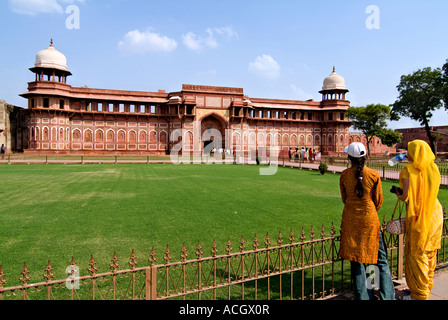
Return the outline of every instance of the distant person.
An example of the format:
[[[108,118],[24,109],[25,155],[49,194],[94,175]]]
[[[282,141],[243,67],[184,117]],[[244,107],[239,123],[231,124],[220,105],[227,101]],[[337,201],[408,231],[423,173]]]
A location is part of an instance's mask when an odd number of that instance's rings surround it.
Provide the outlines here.
[[[342,258],[351,261],[351,272],[356,300],[374,300],[372,286],[367,283],[366,264],[374,265],[379,275],[379,291],[381,300],[395,300],[395,292],[389,268],[386,249],[384,244],[382,230],[377,212],[383,204],[383,196],[380,176],[378,172],[365,166],[365,162],[367,154],[365,147],[362,143],[353,143],[344,149],[351,163],[351,167],[343,171],[340,178],[340,190],[344,207],[342,216],[340,254]]]
[[[0,150],[2,150],[0,152],[2,153],[0,154],[5,154],[6,148],[4,145],[3,143]]]
[[[443,216],[442,207],[437,198],[441,179],[439,169],[434,162],[435,157],[428,144],[421,140],[415,140],[408,143],[407,157],[410,163],[401,170],[399,179],[402,195],[397,190],[397,197],[401,200],[406,202],[405,253],[405,272],[407,284],[411,294],[400,298],[404,300],[428,300],[433,286],[433,278],[437,257],[437,250],[441,248],[441,241],[443,222]]]

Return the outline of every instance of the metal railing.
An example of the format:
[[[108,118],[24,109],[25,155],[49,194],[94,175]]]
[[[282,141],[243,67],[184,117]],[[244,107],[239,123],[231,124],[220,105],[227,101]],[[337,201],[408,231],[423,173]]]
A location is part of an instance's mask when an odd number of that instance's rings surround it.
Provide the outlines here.
[[[401,169],[407,164],[399,164],[392,168],[390,166],[378,163],[372,162],[368,164],[369,168],[377,170],[379,172],[382,179],[391,180],[398,180]],[[448,169],[445,163],[442,165],[441,163],[437,163],[441,177],[441,181],[440,186],[448,186]]]
[[[133,250],[127,263],[128,268],[120,270],[120,263],[116,253],[112,257],[108,272],[98,273],[97,263],[92,256],[88,265],[83,271],[88,273],[83,276],[73,257],[64,279],[56,280],[50,260],[45,270],[42,282],[31,283],[30,272],[25,264],[17,285],[6,287],[8,280],[0,265],[0,300],[164,300],[168,299],[221,300],[312,300],[329,298],[350,289],[351,285],[349,262],[341,259],[339,255],[340,236],[333,225],[328,233],[323,226],[317,234],[313,228],[307,238],[303,229],[297,240],[292,230],[286,239],[280,232],[275,241],[268,235],[261,241],[257,236],[250,243],[242,238],[239,243],[233,244],[229,239],[222,250],[213,242],[209,255],[205,254],[200,242],[191,254],[184,245],[178,254],[179,259],[174,259],[171,249],[167,247],[162,257],[158,258],[153,247],[145,265],[140,267],[138,260]],[[399,280],[403,275],[403,237],[385,233],[385,242],[388,248],[389,262],[393,277]],[[438,267],[447,265],[448,232],[447,218],[445,214],[442,241],[442,248],[438,253]]]

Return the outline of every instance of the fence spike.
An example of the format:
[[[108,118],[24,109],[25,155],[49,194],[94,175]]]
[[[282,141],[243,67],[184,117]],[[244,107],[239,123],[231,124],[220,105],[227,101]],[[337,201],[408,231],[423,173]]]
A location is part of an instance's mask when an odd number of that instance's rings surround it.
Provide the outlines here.
[[[118,257],[117,256],[116,251],[114,251],[114,253],[113,257],[111,261],[112,261],[112,264],[110,264],[110,268],[112,268],[112,272],[115,273],[119,267]]]
[[[46,281],[47,282],[51,281],[52,278],[54,278],[54,273],[52,273],[53,269],[51,265],[50,260],[48,260],[48,263],[46,267],[45,272],[43,275],[43,276]]]
[[[294,234],[292,228],[290,229],[289,238],[290,244],[291,244],[293,243],[295,239],[294,238]]]
[[[184,242],[181,250],[181,252],[182,252],[180,256],[180,257],[182,261],[182,262],[186,262],[188,256],[187,251],[185,244]]]
[[[201,259],[202,255],[203,255],[202,246],[200,243],[200,241],[198,241],[197,249],[196,251],[196,255],[198,260]]]
[[[310,236],[311,240],[314,240],[315,236],[315,233],[314,228],[315,227],[311,226],[311,235]]]
[[[165,260],[165,264],[168,264],[171,260],[172,259],[170,255],[171,251],[170,253],[169,245],[167,245],[167,247],[165,251],[165,255],[163,259]]]
[[[331,230],[331,236],[334,237],[335,235],[335,228],[333,223],[332,221]]]
[[[31,276],[28,276],[29,272],[27,268],[26,262],[25,262],[21,273],[23,277],[19,278],[20,282],[22,282],[22,285],[26,285],[27,283],[31,278]]]
[[[258,241],[257,235],[255,234],[254,242],[253,246],[254,250],[257,250],[259,246]]]
[[[150,257],[148,259],[149,264],[150,262],[150,266],[154,266],[154,265],[157,260],[155,250],[153,245],[151,252],[150,253]]]
[[[239,248],[241,253],[244,251],[245,247],[245,241],[243,237],[242,235]]]
[[[322,223],[321,232],[321,239],[324,239],[325,237],[325,229],[323,224]]]
[[[212,255],[212,257],[216,257],[216,256],[218,252],[216,241],[215,238],[213,241],[211,253]]]
[[[3,271],[2,265],[0,265],[0,288],[2,288],[4,284],[5,286],[7,282],[7,280],[3,278],[6,276]]]
[[[306,239],[304,228],[302,226],[301,238],[300,238],[303,243]]]
[[[129,265],[131,268],[131,270],[134,270],[136,265],[139,263],[136,261],[136,257],[137,258],[135,254],[134,249],[132,249],[132,253],[131,253]]]
[[[277,242],[280,247],[283,243],[283,237],[281,231],[279,231],[278,240]]]
[[[96,272],[97,270],[98,272],[98,267],[96,266],[96,262],[93,257],[93,255],[91,255],[91,259],[90,257],[88,272],[92,275],[90,276],[94,276]]]
[[[227,242],[226,245],[227,246],[226,248],[226,252],[229,256],[230,255],[233,249],[231,246],[231,244],[230,237],[229,237]]]
[[[267,233],[265,240],[265,244],[266,248],[269,248],[271,243],[269,233]]]

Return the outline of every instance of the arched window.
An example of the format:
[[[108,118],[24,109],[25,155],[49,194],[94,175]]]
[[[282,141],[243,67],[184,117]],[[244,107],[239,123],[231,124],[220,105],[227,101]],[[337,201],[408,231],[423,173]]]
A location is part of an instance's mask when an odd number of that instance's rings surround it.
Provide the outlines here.
[[[49,129],[46,127],[44,127],[43,130],[43,135],[42,140],[44,141],[48,141],[49,139]]]
[[[136,143],[137,141],[137,136],[135,131],[130,131],[129,134],[129,142],[132,143]]]
[[[157,133],[155,131],[151,131],[150,134],[150,143],[154,144],[157,143]]]
[[[167,135],[165,131],[162,131],[160,134],[160,143],[165,144],[167,143]]]
[[[103,142],[104,137],[103,135],[103,131],[99,130],[97,130],[95,136],[95,141],[98,142]]]
[[[147,141],[147,136],[146,131],[140,131],[139,136],[139,143],[146,143]]]
[[[108,130],[107,133],[106,137],[106,141],[110,143],[113,143],[115,139],[115,134],[112,130]]]
[[[84,134],[84,142],[92,142],[93,140],[92,131],[90,130],[86,130]]]
[[[64,141],[64,129],[62,128],[60,128],[59,133],[59,141]]]
[[[79,129],[75,129],[72,134],[72,140],[75,142],[80,142],[81,140],[81,133]]]
[[[118,142],[124,143],[125,141],[126,143],[126,135],[124,131],[122,130],[121,129],[118,133],[117,138],[118,138]]]

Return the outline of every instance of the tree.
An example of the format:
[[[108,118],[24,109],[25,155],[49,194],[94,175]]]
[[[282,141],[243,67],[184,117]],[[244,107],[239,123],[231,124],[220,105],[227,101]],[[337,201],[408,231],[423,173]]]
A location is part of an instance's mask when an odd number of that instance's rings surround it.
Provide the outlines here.
[[[402,76],[400,83],[397,87],[399,94],[398,100],[392,106],[391,120],[398,121],[401,116],[408,117],[419,122],[425,128],[432,152],[436,153],[435,142],[435,138],[432,134],[429,124],[433,111],[442,107],[443,89],[443,77],[441,69],[432,69],[428,67],[410,74]],[[445,67],[448,69],[448,65]]]
[[[442,68],[442,98],[444,102],[445,106],[445,108],[448,112],[448,58],[447,60],[443,67]]]
[[[401,134],[397,133],[390,129],[387,129],[387,125],[386,120],[390,119],[391,109],[389,106],[378,104],[370,104],[364,107],[350,107],[346,112],[347,117],[353,122],[354,128],[361,131],[366,137],[368,154],[370,157],[370,141],[376,136],[380,138],[382,142],[390,147],[397,143],[401,142]]]
[[[402,134],[391,129],[384,129],[379,136],[383,144],[389,146],[387,147],[391,147],[398,143],[400,143],[402,140]]]

